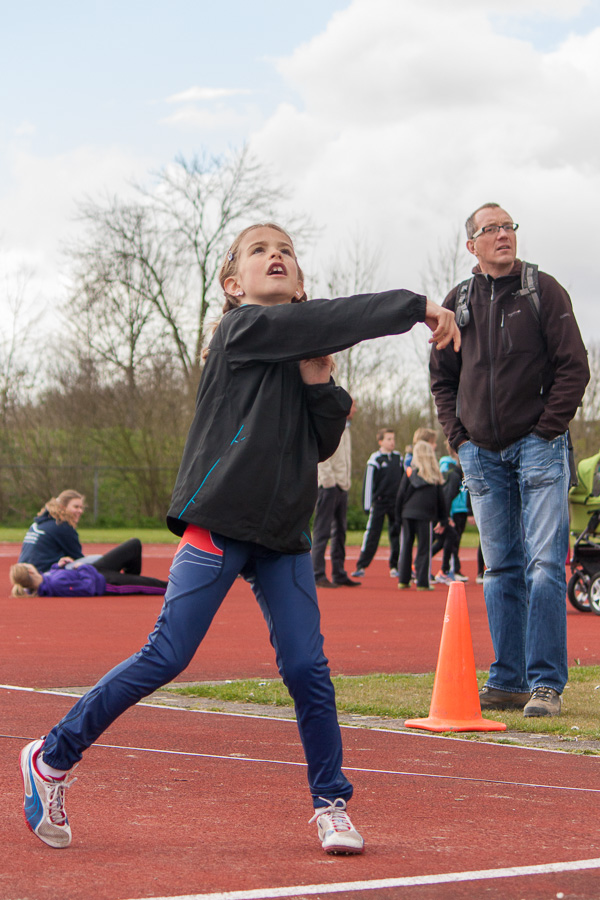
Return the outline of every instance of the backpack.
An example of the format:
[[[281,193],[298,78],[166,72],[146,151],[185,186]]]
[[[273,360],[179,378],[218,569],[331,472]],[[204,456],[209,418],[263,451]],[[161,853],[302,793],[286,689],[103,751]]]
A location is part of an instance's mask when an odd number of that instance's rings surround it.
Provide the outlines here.
[[[521,267],[521,289],[517,294],[528,298],[537,321],[540,322],[540,295],[538,271],[537,265],[523,261]],[[455,319],[459,329],[466,327],[470,320],[470,301],[474,280],[474,275],[470,278],[460,283],[458,287],[455,311]]]

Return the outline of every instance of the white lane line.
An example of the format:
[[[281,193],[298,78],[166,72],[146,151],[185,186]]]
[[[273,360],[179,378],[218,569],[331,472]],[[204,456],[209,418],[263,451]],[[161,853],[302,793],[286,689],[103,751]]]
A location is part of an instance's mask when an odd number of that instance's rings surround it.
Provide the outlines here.
[[[236,712],[191,708],[183,706],[172,706],[167,703],[160,702],[150,703],[139,701],[136,706],[160,710],[167,710],[213,716],[247,718],[252,720],[261,719],[268,721],[276,721],[296,725],[296,719],[294,715],[289,717],[264,715],[260,713],[245,712],[241,713]],[[474,741],[467,738],[463,738],[456,734],[451,737],[413,729],[407,730],[379,727],[367,727],[363,725],[339,724],[342,729],[364,731],[400,736],[407,739],[415,739],[422,738],[439,741],[450,741],[454,744],[463,742],[472,745]],[[0,684],[1,689],[55,696],[69,697],[76,700],[83,696],[88,689],[86,688],[80,692],[37,688],[4,684]],[[501,747],[503,751],[526,750],[530,752],[569,755],[567,751],[521,745],[500,743],[489,741],[490,746]]]
[[[600,793],[600,788],[579,787],[508,781],[488,778],[476,778],[463,776],[394,770],[386,770],[344,765],[344,771],[418,778],[448,780],[464,783],[489,784],[511,787],[523,787],[554,791],[577,792],[587,794]],[[222,755],[190,751],[121,745],[107,745],[96,741],[92,746],[97,748],[133,751],[142,753],[171,755],[261,764],[301,767],[306,767],[306,762],[273,759],[255,758],[243,756]],[[267,717],[247,716],[243,714],[216,713],[212,711],[190,710],[180,707],[157,706],[153,704],[140,703],[136,705],[156,709],[202,713],[206,712],[216,715],[243,717],[254,719]],[[73,693],[38,689],[0,684],[0,689],[13,690],[39,694],[47,694],[75,698],[79,696]],[[0,734],[1,738],[11,739],[16,738],[24,740],[32,739],[20,736]],[[268,717],[272,721],[295,722],[295,720],[280,719],[276,717]],[[504,745],[494,745],[504,749]],[[402,732],[394,732],[398,734],[405,734]]]
[[[403,777],[446,780],[465,783],[496,785],[508,787],[524,787],[545,790],[572,792],[578,792],[586,794],[600,793],[600,789],[534,783],[516,782],[485,778],[471,778],[462,776],[416,772],[397,770],[385,770],[344,765],[344,771],[371,774],[383,774]],[[228,761],[228,762],[260,764],[306,768],[306,762],[251,757],[234,755],[224,755],[167,749],[162,749],[124,745],[111,745],[95,742],[90,749],[106,749],[162,755],[167,755]],[[27,741],[32,739],[31,735],[14,735],[0,734],[0,738]]]
[[[219,716],[246,718],[254,720],[261,719],[272,721],[286,722],[296,724],[295,717],[287,718],[276,716],[268,716],[257,713],[240,713],[203,709],[193,709],[182,706],[171,706],[165,703],[149,703],[141,701],[134,706],[162,710]],[[86,691],[79,693],[72,691],[63,691],[52,689],[42,689],[4,684],[0,684],[0,689],[26,692],[36,694],[69,697],[75,701],[81,698]],[[360,726],[341,726],[363,730]],[[381,731],[385,729],[376,729]]]
[[[596,869],[600,869],[600,859],[594,858],[567,862],[482,870],[393,878],[331,884],[303,885],[266,889],[258,889],[152,898],[152,900],[268,900],[278,898],[349,892],[356,892],[399,887],[417,887],[430,885],[533,876]]]

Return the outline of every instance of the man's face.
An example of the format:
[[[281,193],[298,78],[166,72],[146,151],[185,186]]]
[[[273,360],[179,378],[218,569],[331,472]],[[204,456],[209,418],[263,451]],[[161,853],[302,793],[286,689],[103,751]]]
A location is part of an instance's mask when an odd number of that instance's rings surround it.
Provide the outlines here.
[[[478,260],[483,273],[496,277],[508,274],[512,269],[516,256],[516,231],[500,229],[497,233],[482,233],[476,238],[467,241],[467,248]],[[485,208],[478,211],[475,217],[476,233],[484,226],[512,224],[513,220],[507,212],[500,208]]]
[[[383,437],[379,443],[381,450],[386,453],[391,453],[395,448],[395,436],[393,432],[386,432]]]

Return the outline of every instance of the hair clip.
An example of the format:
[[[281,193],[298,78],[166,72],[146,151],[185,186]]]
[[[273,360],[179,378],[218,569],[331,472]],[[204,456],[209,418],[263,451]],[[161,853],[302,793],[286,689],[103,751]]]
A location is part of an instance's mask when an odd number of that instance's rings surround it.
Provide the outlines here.
[[[233,261],[234,257],[234,255],[232,251],[230,249],[227,254],[227,258],[229,261]]]

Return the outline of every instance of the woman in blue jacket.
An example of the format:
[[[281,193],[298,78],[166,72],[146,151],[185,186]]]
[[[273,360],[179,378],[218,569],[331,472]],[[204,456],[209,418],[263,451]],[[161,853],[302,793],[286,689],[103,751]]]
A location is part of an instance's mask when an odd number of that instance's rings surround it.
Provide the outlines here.
[[[45,572],[61,558],[67,556],[74,560],[81,559],[84,555],[77,530],[79,520],[85,508],[85,497],[75,490],[63,490],[56,498],[51,498],[40,511],[25,535],[18,563],[32,563],[40,572]]]

